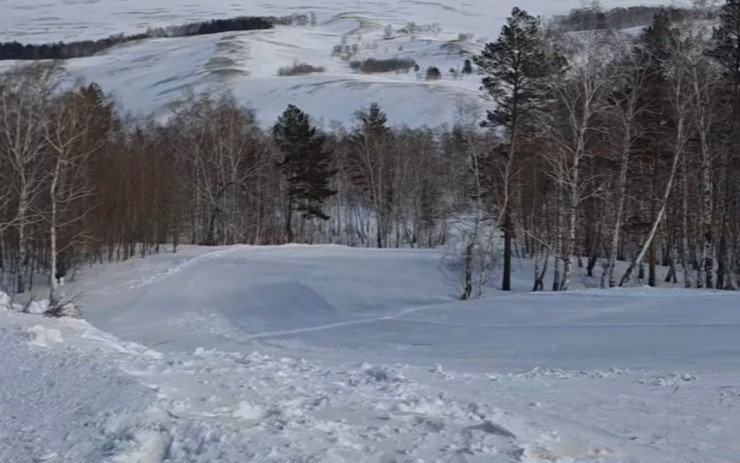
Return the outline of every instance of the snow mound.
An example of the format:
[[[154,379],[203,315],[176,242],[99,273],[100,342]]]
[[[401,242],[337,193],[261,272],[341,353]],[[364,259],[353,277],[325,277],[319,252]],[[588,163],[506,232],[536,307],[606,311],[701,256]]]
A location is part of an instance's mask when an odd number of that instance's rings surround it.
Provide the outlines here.
[[[491,381],[512,380],[521,380],[526,381],[546,379],[567,380],[577,378],[588,378],[603,379],[632,374],[629,369],[622,369],[614,367],[604,370],[600,369],[584,370],[567,370],[552,368],[544,368],[536,367],[530,371],[522,373],[511,373],[507,374],[489,373],[486,375]]]
[[[26,313],[38,315],[46,313],[49,309],[50,303],[48,299],[43,299],[41,300],[36,300],[32,301],[25,307],[24,312]]]
[[[132,417],[144,412],[152,397],[150,391],[121,371],[102,362],[73,355],[65,350],[37,348],[54,346],[61,342],[60,328],[36,325],[23,329],[18,326],[27,320],[5,317],[0,326],[0,349],[3,353],[1,363],[3,372],[0,376],[0,414],[2,421],[0,428],[0,462],[29,463],[43,461],[76,462],[80,461],[101,462],[106,460],[106,455],[116,454],[106,444],[112,438],[110,424],[112,420],[137,419]],[[10,314],[13,318],[22,316]]]
[[[699,381],[698,377],[689,373],[681,372],[673,372],[668,374],[655,376],[647,379],[640,379],[637,383],[655,386],[666,387],[671,387],[675,388],[693,383]]]
[[[383,383],[401,383],[406,382],[405,376],[398,370],[392,367],[379,365],[373,366],[364,363],[361,368],[367,376],[370,379],[376,382]]]
[[[12,310],[12,303],[10,297],[5,293],[1,291],[0,292],[0,311],[8,311]]]
[[[264,410],[259,406],[254,405],[246,401],[240,401],[236,408],[233,410],[232,415],[235,418],[242,420],[258,420],[264,416]]]

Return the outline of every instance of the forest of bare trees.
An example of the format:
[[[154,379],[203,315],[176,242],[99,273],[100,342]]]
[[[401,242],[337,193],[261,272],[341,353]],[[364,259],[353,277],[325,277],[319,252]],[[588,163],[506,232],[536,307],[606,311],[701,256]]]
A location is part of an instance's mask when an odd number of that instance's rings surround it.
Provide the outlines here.
[[[658,286],[664,282],[698,288],[736,289],[740,267],[740,0],[729,0],[719,13],[702,9],[680,18],[660,9],[650,26],[638,37],[609,29],[565,33],[516,8],[497,41],[489,44],[474,60],[483,81],[481,105],[459,102],[458,117],[448,127],[415,129],[391,127],[381,106],[359,107],[354,125],[321,131],[301,109],[291,106],[270,131],[261,130],[252,111],[227,95],[186,95],[165,122],[127,120],[95,83],[71,89],[63,84],[63,69],[48,63],[16,67],[0,76],[0,291],[28,295],[37,284],[53,292],[81,266],[174,250],[181,244],[220,245],[236,244],[331,243],[370,247],[439,247],[456,243],[451,263],[460,279],[461,298],[475,297],[492,274],[499,273],[503,289],[509,289],[513,258],[534,260],[533,290],[568,290],[579,265],[603,287],[641,283]]]

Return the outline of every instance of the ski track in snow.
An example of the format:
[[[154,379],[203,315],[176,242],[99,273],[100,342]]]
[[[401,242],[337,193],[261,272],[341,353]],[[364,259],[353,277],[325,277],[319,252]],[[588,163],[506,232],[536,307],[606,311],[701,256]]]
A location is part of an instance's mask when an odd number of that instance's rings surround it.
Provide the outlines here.
[[[274,337],[279,337],[316,332],[358,325],[361,325],[385,321],[397,320],[404,316],[435,307],[436,305],[425,306],[401,310],[398,314],[379,317],[362,319],[309,327],[283,331],[268,332],[251,335],[241,338],[241,342],[246,342]]]

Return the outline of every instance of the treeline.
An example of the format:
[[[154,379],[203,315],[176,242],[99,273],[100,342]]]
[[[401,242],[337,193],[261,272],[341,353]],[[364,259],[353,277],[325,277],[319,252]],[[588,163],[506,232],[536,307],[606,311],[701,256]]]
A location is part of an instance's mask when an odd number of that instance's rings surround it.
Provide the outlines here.
[[[664,281],[689,287],[735,289],[740,268],[740,64],[740,0],[729,1],[712,28],[698,10],[679,22],[663,9],[639,38],[604,30],[569,35],[546,30],[539,20],[516,8],[497,41],[487,44],[476,60],[487,96],[496,106],[483,117],[473,104],[460,104],[450,128],[414,129],[389,127],[384,109],[375,105],[359,110],[354,125],[321,132],[300,109],[291,105],[268,132],[260,129],[252,112],[227,96],[188,96],[179,103],[165,123],[125,120],[96,85],[62,92],[57,68],[37,64],[7,72],[0,81],[0,284],[5,291],[26,293],[41,275],[53,288],[82,264],[142,256],[184,243],[209,245],[287,243],[333,243],[373,247],[448,247],[447,262],[460,280],[461,297],[475,297],[495,273],[510,290],[513,257],[534,260],[533,289],[568,290],[578,265],[584,267],[591,283],[605,287],[641,282],[659,286],[658,267],[668,268]]]
[[[0,288],[10,293],[29,292],[42,275],[54,288],[82,264],[143,256],[184,243],[209,245],[285,243],[291,241],[310,243],[340,243],[356,246],[431,247],[445,243],[446,223],[456,198],[464,198],[465,161],[461,135],[440,131],[390,128],[382,111],[376,104],[359,112],[357,125],[330,133],[319,132],[298,108],[290,107],[271,132],[261,131],[252,112],[227,96],[189,96],[180,101],[166,124],[124,120],[98,86],[93,84],[69,91],[60,91],[60,70],[45,64],[34,64],[5,73],[0,81]],[[470,133],[478,139],[487,135]]]
[[[505,236],[503,287],[508,290],[512,250],[520,246],[536,261],[534,289],[544,289],[546,275],[552,274],[552,290],[569,289],[576,265],[585,266],[589,275],[600,275],[601,287],[629,284],[635,280],[658,286],[657,266],[668,266],[666,281],[699,288],[736,289],[740,258],[740,27],[740,0],[728,0],[715,21],[716,11],[696,9],[680,20],[669,10],[660,10],[646,30],[637,39],[611,30],[563,34],[543,30],[539,20],[516,8],[496,42],[488,44],[476,62],[485,75],[484,86],[497,107],[489,113],[485,124],[503,134],[501,147],[491,154],[500,174],[491,178],[503,197],[499,219]],[[616,261],[627,261],[627,272],[617,270]]]
[[[667,14],[672,21],[678,21],[686,19],[692,14],[692,10],[676,7],[640,6],[618,7],[607,10],[591,7],[573,9],[566,15],[554,16],[553,21],[555,27],[566,32],[601,30],[611,28],[619,30],[650,25],[656,13]]]
[[[271,29],[276,24],[282,24],[286,22],[287,18],[243,17],[236,18],[198,22],[163,28],[151,29],[144,33],[128,35],[120,34],[101,39],[70,42],[62,42],[43,44],[23,44],[15,41],[11,42],[0,43],[0,60],[62,60],[76,58],[88,57],[105,50],[124,43],[157,37],[180,37],[213,34],[227,32]]]

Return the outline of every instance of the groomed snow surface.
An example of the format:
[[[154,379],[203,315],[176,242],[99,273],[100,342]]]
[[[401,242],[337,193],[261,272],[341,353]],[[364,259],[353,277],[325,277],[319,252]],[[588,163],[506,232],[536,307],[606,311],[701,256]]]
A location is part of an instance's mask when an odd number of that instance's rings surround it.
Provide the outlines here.
[[[0,462],[56,462],[156,463],[161,462],[414,462],[704,463],[740,461],[740,340],[740,299],[736,294],[668,289],[579,290],[564,294],[527,294],[532,269],[523,261],[515,273],[516,292],[507,295],[491,289],[484,300],[463,303],[454,300],[454,285],[443,270],[439,251],[352,249],[334,246],[240,247],[220,248],[185,247],[181,251],[88,268],[64,290],[84,307],[86,320],[54,319],[0,310]]]

